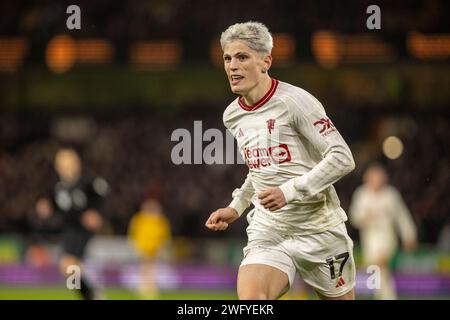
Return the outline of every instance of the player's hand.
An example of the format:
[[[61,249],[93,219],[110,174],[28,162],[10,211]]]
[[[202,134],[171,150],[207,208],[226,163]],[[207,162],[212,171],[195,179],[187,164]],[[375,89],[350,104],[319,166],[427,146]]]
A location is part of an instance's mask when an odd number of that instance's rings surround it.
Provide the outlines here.
[[[403,248],[406,252],[410,252],[414,251],[417,247],[417,241],[415,240],[408,240],[403,243]]]
[[[43,199],[39,199],[36,204],[36,213],[38,217],[39,218],[43,220],[48,219],[53,213],[53,207],[49,200],[45,198],[41,198]]]
[[[83,226],[87,229],[91,231],[95,231],[101,228],[101,227],[103,223],[103,219],[101,215],[100,215],[98,211],[92,209],[88,209],[82,214],[81,218],[81,222]]]
[[[287,202],[282,191],[279,187],[274,187],[276,188],[270,188],[262,192],[257,196],[260,200],[260,204],[265,208],[271,211],[273,211],[281,208],[285,206]]]
[[[214,231],[220,231],[228,229],[228,225],[240,217],[239,216],[238,212],[234,209],[229,207],[226,208],[222,208],[215,211],[211,214],[205,224],[206,227]]]

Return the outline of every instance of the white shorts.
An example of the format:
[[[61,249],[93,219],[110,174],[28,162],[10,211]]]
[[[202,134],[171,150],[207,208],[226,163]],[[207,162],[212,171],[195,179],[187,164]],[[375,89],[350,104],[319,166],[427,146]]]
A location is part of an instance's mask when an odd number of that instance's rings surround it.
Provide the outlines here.
[[[241,266],[249,264],[262,264],[274,267],[287,274],[291,287],[297,272],[303,280],[324,296],[333,297],[344,295],[354,287],[356,274],[353,253],[353,241],[349,238],[344,222],[322,233],[300,236],[279,235],[252,222],[247,229],[248,245],[243,249],[244,255]]]

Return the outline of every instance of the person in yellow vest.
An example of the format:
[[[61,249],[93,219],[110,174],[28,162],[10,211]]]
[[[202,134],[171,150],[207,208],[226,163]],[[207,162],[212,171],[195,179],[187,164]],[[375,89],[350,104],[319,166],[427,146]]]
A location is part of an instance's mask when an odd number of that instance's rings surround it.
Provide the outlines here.
[[[154,299],[158,297],[159,292],[156,280],[156,270],[155,265],[157,261],[169,244],[171,237],[171,229],[169,221],[164,214],[162,207],[158,200],[153,198],[147,198],[141,204],[140,209],[132,218],[129,225],[128,237],[138,254],[141,260],[138,290],[140,297],[144,299]]]

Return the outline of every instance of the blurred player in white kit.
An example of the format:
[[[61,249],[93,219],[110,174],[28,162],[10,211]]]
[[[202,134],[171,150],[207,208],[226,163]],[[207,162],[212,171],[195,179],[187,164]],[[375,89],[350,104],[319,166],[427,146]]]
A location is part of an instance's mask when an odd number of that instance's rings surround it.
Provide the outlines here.
[[[254,207],[247,215],[249,225],[247,229],[248,241],[238,274],[237,291],[239,299],[277,299],[289,289],[298,273],[304,281],[313,287],[321,299],[354,299],[355,271],[352,241],[347,234],[345,222],[347,218],[332,184],[353,170],[355,166],[351,151],[329,118],[320,102],[305,90],[270,77],[268,73],[272,63],[271,51],[273,46],[272,36],[265,25],[257,22],[247,22],[233,25],[223,32],[220,40],[223,51],[224,67],[233,93],[240,95],[224,110],[223,123],[236,139],[242,156],[249,168],[249,172],[242,186],[233,192],[233,199],[227,208],[221,208],[212,213],[205,224],[210,230],[224,230],[253,203]]]
[[[417,239],[417,235],[416,228],[410,213],[397,189],[387,183],[388,178],[385,169],[379,164],[373,164],[369,166],[364,175],[364,184],[355,190],[350,207],[350,223],[360,230],[360,238],[363,257],[365,265],[377,265],[380,269],[380,289],[374,290],[374,295],[376,299],[387,300],[397,299],[395,287],[389,268],[389,262],[394,255],[398,246],[397,235],[399,233],[404,249],[408,251],[412,250],[416,247]]]

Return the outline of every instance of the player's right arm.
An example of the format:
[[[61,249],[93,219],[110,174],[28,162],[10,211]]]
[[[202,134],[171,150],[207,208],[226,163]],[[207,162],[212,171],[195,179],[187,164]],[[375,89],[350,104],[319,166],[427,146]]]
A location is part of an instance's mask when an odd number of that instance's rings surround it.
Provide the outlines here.
[[[215,211],[211,214],[205,224],[206,227],[214,231],[221,231],[227,229],[229,224],[233,222],[239,218],[239,215],[235,209],[228,207],[224,208],[222,208]]]
[[[35,208],[37,215],[39,218],[44,220],[50,217],[53,213],[54,212],[54,208],[50,200],[46,198],[42,198],[37,201]]]
[[[100,229],[103,223],[103,218],[101,214],[97,210],[93,209],[87,209],[82,213],[81,218],[81,222],[84,227],[88,230],[92,231],[96,231]]]
[[[367,225],[368,215],[368,211],[365,205],[363,200],[364,196],[364,191],[361,187],[357,189],[353,194],[351,202],[349,208],[349,216],[350,222],[354,227],[359,229],[363,228]]]
[[[228,206],[228,207],[232,208],[237,212],[239,217],[242,215],[242,214],[251,204],[252,197],[254,196],[255,192],[251,179],[251,173],[249,172],[244,182],[241,187],[234,190],[232,194],[233,200]]]
[[[392,198],[395,215],[394,215],[396,226],[400,234],[403,246],[406,251],[410,251],[414,250],[417,246],[417,229],[413,219],[411,213],[404,202],[402,197],[399,191],[395,189],[392,189]]]
[[[227,229],[229,224],[239,218],[242,214],[251,204],[251,200],[255,193],[251,180],[251,175],[252,174],[248,173],[246,179],[241,187],[234,190],[232,194],[233,198],[232,202],[227,206],[229,207],[219,209],[212,213],[205,224],[208,228],[215,231]]]

